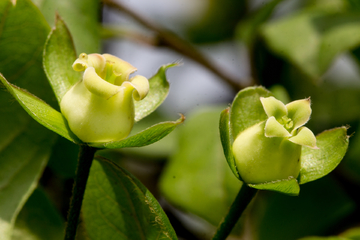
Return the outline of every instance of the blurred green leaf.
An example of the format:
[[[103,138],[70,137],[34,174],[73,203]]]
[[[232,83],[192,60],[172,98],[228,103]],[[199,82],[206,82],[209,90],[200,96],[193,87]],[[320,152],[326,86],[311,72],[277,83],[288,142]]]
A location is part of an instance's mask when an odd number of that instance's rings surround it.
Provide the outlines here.
[[[233,101],[230,112],[230,120],[232,135],[235,139],[239,133],[252,126],[258,123],[267,119],[267,116],[260,101],[260,97],[268,97],[272,95],[269,91],[262,87],[248,87],[238,93]]]
[[[344,192],[340,187],[338,183],[333,180],[329,177],[325,177],[318,180],[301,186],[301,191],[299,197],[292,197],[277,193],[268,191],[260,191],[255,199],[251,210],[248,214],[250,219],[249,225],[253,231],[250,233],[254,239],[261,240],[283,240],[296,239],[307,236],[316,235],[323,235],[325,231],[335,227],[340,223],[354,210],[355,204]]]
[[[220,131],[220,136],[223,149],[226,160],[229,165],[230,168],[234,174],[237,178],[241,179],[239,174],[235,165],[234,157],[232,151],[232,145],[234,140],[232,135],[230,134],[232,133],[231,128],[229,116],[230,107],[221,112],[219,127]]]
[[[14,223],[17,216],[22,207],[35,188],[43,170],[45,167],[51,152],[51,147],[54,143],[56,136],[34,121],[27,119],[26,123],[20,127],[18,127],[8,135],[6,139],[1,139],[0,146],[0,225],[2,240],[10,239]]]
[[[300,189],[299,185],[296,179],[291,179],[287,180],[283,180],[274,182],[263,183],[261,184],[247,184],[251,187],[261,190],[268,190],[278,192],[292,196],[296,196],[299,195]]]
[[[306,238],[297,239],[300,240],[350,240],[352,239],[341,237],[304,237]]]
[[[54,0],[33,0],[37,5],[45,17],[49,25],[54,25],[56,12],[64,19],[67,24],[73,37],[76,49],[78,54],[83,52],[88,53],[97,53],[100,49],[100,37],[99,26],[100,2],[99,0],[60,0],[62,1]]]
[[[51,148],[56,138],[56,135],[39,125],[16,103],[8,92],[0,91],[0,98],[0,203],[0,227],[2,240],[10,239],[14,223],[19,212],[34,189],[50,155]],[[11,0],[0,1],[0,17],[1,21],[0,40],[0,72],[11,81],[35,93],[54,105],[56,102],[42,68],[42,49],[50,29],[42,15],[34,5],[28,0],[17,0],[14,6]],[[0,76],[1,81],[5,80]]]
[[[176,235],[167,217],[154,197],[139,181],[130,174],[110,161],[102,159],[101,161],[94,161],[92,165],[86,189],[83,205],[83,215],[85,227],[88,235],[90,239],[98,240],[119,239],[177,239]]]
[[[360,240],[360,228],[358,227],[354,228],[352,228],[347,230],[340,235],[347,238],[349,238],[351,240]]]
[[[313,79],[317,80],[328,68],[336,56],[345,51],[351,50],[360,45],[360,15],[353,13],[329,13],[325,11],[304,11],[264,25],[262,29],[262,34],[269,47],[276,53],[288,60]]]
[[[262,7],[255,12],[250,15],[249,17],[242,21],[241,21],[237,27],[237,35],[238,39],[242,40],[248,47],[252,47],[255,43],[256,38],[258,35],[258,31],[260,27],[265,21],[269,19],[275,8],[279,3],[283,1],[284,0],[274,0],[272,1],[267,3]]]
[[[30,197],[20,212],[16,221],[14,232],[11,240],[59,240],[63,239],[64,231],[64,222],[63,220],[43,191],[37,188]]]
[[[170,160],[163,173],[160,180],[160,187],[167,200],[176,206],[195,214],[205,219],[214,225],[218,224],[222,218],[227,212],[230,206],[241,186],[241,182],[233,175],[226,162],[220,142],[220,136],[218,128],[219,117],[221,110],[213,109],[211,110],[203,110],[189,117],[179,133],[178,151]]]
[[[148,94],[143,100],[135,102],[135,121],[139,121],[143,118],[147,116],[157,109],[165,99],[167,97],[169,90],[169,84],[166,77],[166,70],[169,68],[180,65],[176,62],[161,66],[158,71],[154,76],[149,79],[150,88]]]
[[[316,136],[318,149],[313,149],[305,147],[302,148],[301,157],[301,168],[299,178],[299,183],[302,184],[318,179],[326,175],[332,171],[340,162],[343,158],[347,150],[349,142],[349,138],[347,135],[347,131],[346,127],[341,127],[329,130],[328,130]]]
[[[72,38],[63,20],[57,15],[55,27],[51,32],[48,37],[47,41],[45,45],[44,52],[43,61],[45,72],[56,96],[59,104],[62,98],[69,89],[77,82],[81,79],[81,73],[73,70],[72,65],[77,58],[73,43]]]
[[[245,0],[210,0],[205,2],[207,5],[203,15],[201,16],[200,21],[196,22],[187,30],[187,34],[191,41],[197,43],[203,43],[214,42],[223,40],[231,38],[234,34],[237,25],[240,19],[244,17],[246,10],[247,5]]]
[[[182,114],[181,118],[176,121],[171,121],[159,123],[148,128],[132,136],[128,137],[123,140],[113,142],[101,143],[89,143],[89,145],[94,147],[101,148],[115,148],[136,147],[140,147],[144,146],[149,145],[163,138],[175,129],[177,125],[181,124],[185,119],[185,118]]]
[[[19,88],[14,85],[10,84],[7,80],[0,75],[0,80],[8,90],[16,99],[21,105],[28,114],[32,117],[38,122],[47,128],[53,131],[71,141],[77,143],[81,141],[68,129],[67,123],[65,119],[60,112],[55,110],[40,99],[31,94],[24,90]]]

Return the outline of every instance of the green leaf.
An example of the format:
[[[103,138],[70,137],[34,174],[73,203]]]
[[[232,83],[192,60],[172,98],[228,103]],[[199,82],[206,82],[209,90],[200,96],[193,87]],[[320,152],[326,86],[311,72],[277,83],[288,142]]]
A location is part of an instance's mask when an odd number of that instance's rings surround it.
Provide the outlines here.
[[[220,131],[220,137],[225,157],[228,164],[235,176],[241,180],[240,176],[235,165],[234,157],[232,152],[233,138],[231,134],[231,128],[229,118],[229,114],[230,108],[227,108],[221,112],[220,119],[219,127]]]
[[[331,13],[319,11],[304,11],[265,25],[261,31],[269,47],[276,53],[290,61],[307,75],[316,80],[326,71],[336,56],[345,51],[351,50],[360,45],[360,17],[358,14],[346,13]]]
[[[0,146],[0,227],[2,240],[10,240],[15,220],[22,207],[35,188],[43,170],[45,167],[51,152],[51,146],[55,143],[56,136],[28,117],[26,123],[14,131],[5,139],[1,139]],[[14,127],[18,124],[8,123],[8,126]]]
[[[164,195],[169,202],[178,207],[203,218],[216,226],[226,214],[232,202],[235,198],[241,186],[242,182],[237,179],[231,171],[225,159],[220,140],[220,134],[217,128],[219,123],[219,116],[221,109],[214,108],[197,112],[190,116],[179,132],[178,149],[177,153],[171,158],[162,175],[160,181],[160,187]]]
[[[259,191],[257,196],[254,200],[251,212],[248,213],[249,216],[248,223],[252,231],[250,233],[253,239],[262,240],[283,240],[296,239],[307,236],[316,235],[321,235],[333,228],[337,228],[353,211],[356,206],[355,202],[350,198],[346,194],[338,182],[329,177],[325,177],[316,181],[301,186],[301,192],[298,197],[293,197],[278,193],[267,191]]]
[[[340,162],[343,158],[347,150],[349,142],[349,138],[347,135],[347,127],[341,127],[325,131],[320,134],[316,136],[316,142],[318,149],[313,149],[305,147],[302,148],[301,157],[301,167],[299,179],[299,183],[302,184],[318,179],[326,175],[336,168],[336,167]]]
[[[297,240],[351,240],[350,238],[340,237],[330,236],[332,237],[307,237],[299,239]]]
[[[50,33],[46,42],[44,50],[43,61],[45,72],[56,96],[59,104],[60,104],[62,98],[69,89],[77,82],[81,79],[81,73],[76,71],[72,69],[72,64],[77,58],[72,38],[68,29],[63,20],[57,15],[55,27]]]
[[[258,35],[258,31],[260,27],[265,21],[269,19],[275,8],[279,3],[283,1],[284,0],[274,0],[272,1],[267,3],[262,7],[246,19],[242,21],[241,21],[236,30],[238,39],[242,40],[248,47],[252,47],[256,41],[255,41]]]
[[[119,239],[177,239],[176,235],[167,217],[156,200],[146,187],[143,186],[140,181],[135,178],[130,174],[112,162],[103,159],[100,161],[94,161],[92,165],[85,193],[83,205],[83,217],[85,228],[90,239],[98,240]]]
[[[47,128],[51,130],[73,142],[78,143],[81,141],[70,131],[68,127],[65,119],[60,112],[55,110],[40,99],[31,94],[26,91],[15,86],[11,84],[0,74],[0,80],[30,116],[38,122]]]
[[[169,84],[166,78],[166,70],[171,67],[177,66],[181,63],[177,62],[161,66],[157,73],[152,77],[149,80],[150,87],[148,95],[144,99],[140,101],[135,101],[135,121],[139,121],[143,118],[147,116],[158,108],[168,95],[169,88]]]
[[[156,124],[134,135],[119,141],[103,143],[88,143],[88,145],[99,148],[116,148],[135,147],[139,147],[146,146],[158,141],[163,138],[175,129],[177,125],[181,124],[185,119],[185,118],[182,114],[181,118],[176,121],[170,121]]]
[[[55,17],[56,13],[60,14],[68,26],[73,36],[76,49],[78,54],[83,52],[88,53],[95,53],[100,51],[100,41],[99,22],[101,9],[100,8],[100,0],[64,0],[60,1],[54,0],[43,0],[39,1],[35,1],[37,5],[50,25],[54,25]]]
[[[64,222],[63,220],[44,192],[38,188],[32,194],[19,214],[15,226],[14,233],[11,240],[50,240],[62,240],[64,233]]]
[[[299,185],[296,179],[291,179],[287,180],[283,180],[272,182],[265,183],[259,184],[248,184],[248,186],[261,190],[268,190],[278,192],[292,196],[296,196],[299,195],[300,189]]]
[[[252,126],[258,123],[267,119],[268,118],[264,110],[259,97],[267,97],[271,96],[271,93],[263,87],[249,87],[240,91],[235,98],[232,104],[230,112],[230,122],[232,131],[232,135],[235,139],[239,133]]]

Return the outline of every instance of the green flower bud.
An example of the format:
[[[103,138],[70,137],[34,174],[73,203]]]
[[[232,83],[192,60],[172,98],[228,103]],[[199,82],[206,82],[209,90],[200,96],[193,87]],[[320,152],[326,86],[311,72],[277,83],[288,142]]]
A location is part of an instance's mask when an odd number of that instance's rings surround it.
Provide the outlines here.
[[[147,94],[149,90],[149,82],[145,77],[138,75],[129,79],[129,75],[137,70],[130,64],[116,57],[109,54],[88,54],[82,53],[72,66],[75,71],[84,71],[82,80],[75,84],[63,97],[60,104],[61,112],[67,120],[70,128],[83,142],[105,142],[121,140],[127,137],[132,129],[134,122],[134,99],[138,101],[144,98]]]
[[[243,181],[249,184],[256,184],[269,182],[293,178],[297,178],[299,174],[301,165],[300,161],[301,149],[303,146],[316,149],[316,139],[313,133],[307,128],[302,126],[309,120],[311,114],[310,99],[298,100],[285,105],[280,101],[271,96],[266,98],[260,98],[263,107],[268,119],[250,127],[238,134],[234,141],[232,149],[235,160],[236,167]]]

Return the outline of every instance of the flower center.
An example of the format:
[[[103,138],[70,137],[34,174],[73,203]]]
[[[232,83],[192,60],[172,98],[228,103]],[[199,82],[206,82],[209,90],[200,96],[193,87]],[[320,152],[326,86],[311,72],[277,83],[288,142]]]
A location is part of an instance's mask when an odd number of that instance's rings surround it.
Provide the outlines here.
[[[105,80],[110,83],[114,84],[115,82],[115,80],[118,76],[114,74],[113,68],[114,64],[114,62],[107,61],[106,64],[106,73]]]
[[[290,130],[294,125],[292,119],[287,117],[288,116],[283,116],[279,121],[279,123],[283,125],[287,130]]]

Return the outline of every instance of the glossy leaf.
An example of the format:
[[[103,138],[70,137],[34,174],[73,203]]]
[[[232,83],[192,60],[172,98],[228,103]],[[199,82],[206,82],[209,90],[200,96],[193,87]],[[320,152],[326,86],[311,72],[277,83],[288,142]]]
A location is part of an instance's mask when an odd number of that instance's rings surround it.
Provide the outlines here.
[[[30,197],[21,211],[16,221],[14,233],[11,239],[14,240],[50,240],[59,240],[63,239],[64,231],[64,221],[59,214],[48,198],[45,194],[45,192],[40,189],[36,189]]]
[[[261,190],[268,190],[278,192],[292,196],[296,196],[299,195],[300,189],[299,185],[296,179],[291,179],[289,180],[284,180],[266,183],[260,184],[247,184],[251,187]]]
[[[349,138],[347,135],[347,127],[341,127],[325,131],[322,133],[316,136],[316,142],[318,149],[313,149],[305,147],[302,148],[301,159],[301,167],[299,179],[299,183],[302,184],[318,179],[326,175],[336,168],[336,167],[340,162],[343,158],[347,150],[349,142]]]
[[[227,212],[231,204],[238,192],[242,183],[234,176],[226,162],[221,145],[219,132],[217,127],[221,110],[203,110],[194,114],[188,118],[186,124],[180,127],[177,153],[171,158],[162,175],[160,181],[160,186],[164,195],[169,202],[178,207],[192,213],[205,219],[216,226]]]
[[[77,82],[81,79],[81,73],[73,70],[72,65],[76,58],[77,58],[72,38],[68,29],[63,20],[57,15],[55,27],[51,32],[48,37],[44,50],[43,62],[45,71],[49,81],[51,85],[59,103],[67,91]]]
[[[269,47],[278,54],[291,62],[309,76],[317,80],[328,68],[336,56],[345,51],[351,50],[360,45],[360,18],[358,14],[345,13],[339,14],[330,14],[325,12],[313,11],[305,11],[267,24],[262,28],[262,33]]]
[[[171,67],[177,66],[180,64],[176,62],[171,64],[163,65],[154,76],[149,79],[150,89],[148,94],[143,100],[135,102],[135,121],[139,121],[143,118],[147,116],[158,108],[168,95],[169,88],[169,84],[166,77],[166,70]]]
[[[181,118],[176,121],[172,121],[160,123],[154,125],[132,136],[128,137],[123,140],[113,142],[101,143],[89,143],[89,145],[94,147],[101,148],[115,148],[136,147],[140,147],[149,145],[163,138],[175,129],[177,125],[181,124],[185,119],[185,118],[182,114]]]
[[[229,118],[229,114],[230,108],[227,108],[221,112],[219,128],[220,130],[220,136],[223,149],[226,160],[228,163],[230,168],[234,174],[237,178],[241,179],[237,169],[235,165],[234,157],[232,151],[233,139],[231,135],[231,128]]]
[[[86,231],[89,239],[99,240],[118,239],[177,239],[176,235],[167,217],[154,197],[139,181],[126,171],[109,161],[103,159],[100,161],[94,161],[92,165],[86,189],[83,205],[83,218]]]
[[[64,0],[60,1],[54,0],[34,0],[50,25],[54,25],[56,13],[60,14],[69,28],[73,36],[78,55],[83,52],[88,53],[95,53],[100,51],[100,35],[98,26],[100,17],[100,0]]]
[[[258,123],[267,119],[267,116],[260,101],[260,97],[267,97],[271,96],[271,93],[263,87],[249,87],[239,92],[235,98],[232,104],[230,112],[230,122],[232,131],[232,135],[235,139],[239,133],[252,126]]]
[[[56,136],[31,119],[27,119],[27,123],[18,128],[8,136],[6,141],[1,140],[0,149],[0,227],[2,240],[10,240],[14,223],[17,216],[22,207],[35,188],[50,155],[51,151],[51,147],[54,143]]]
[[[47,128],[51,130],[73,142],[78,143],[80,142],[74,134],[72,134],[68,127],[65,119],[60,112],[55,110],[40,99],[31,94],[26,91],[15,86],[11,84],[4,78],[0,74],[0,80],[5,86],[8,90],[22,106],[26,112],[38,122]]]

